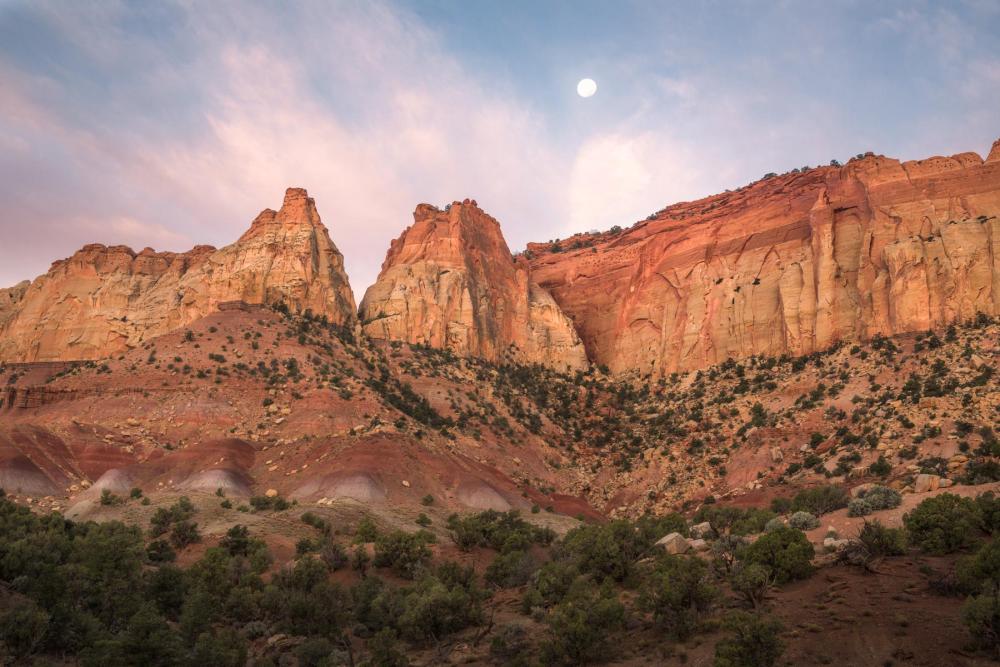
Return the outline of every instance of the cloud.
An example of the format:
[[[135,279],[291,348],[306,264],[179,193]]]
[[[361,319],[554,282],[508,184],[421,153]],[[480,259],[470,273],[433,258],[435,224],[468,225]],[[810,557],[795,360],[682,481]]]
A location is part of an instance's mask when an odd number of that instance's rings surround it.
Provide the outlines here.
[[[593,229],[606,229],[615,224],[628,224],[662,208],[664,204],[705,195],[705,182],[690,149],[657,134],[647,132],[639,134],[610,134],[592,138],[581,147],[573,164],[569,185],[569,217],[564,233]]]
[[[496,30],[515,30],[518,42],[485,40],[475,6],[449,12],[449,21],[434,21],[391,2],[303,2],[280,5],[248,2],[70,4],[13,2],[0,9],[0,232],[0,285],[35,275],[89,241],[182,250],[200,242],[220,246],[237,239],[260,209],[279,206],[285,186],[307,187],[344,256],[358,299],[374,279],[390,241],[410,222],[414,205],[473,197],[502,223],[510,248],[590,228],[629,224],[668,204],[742,185],[766,172],[825,162],[870,149],[911,158],[951,146],[962,151],[993,140],[997,57],[987,29],[973,30],[962,12],[889,7],[867,32],[842,9],[759,11],[702,16],[700,12],[640,12],[631,24],[619,16],[618,37],[595,29],[584,45],[542,30],[540,46],[532,43],[530,17],[515,14]],[[600,66],[601,92],[583,105],[571,89],[587,59]],[[824,32],[801,29],[821,21]]]

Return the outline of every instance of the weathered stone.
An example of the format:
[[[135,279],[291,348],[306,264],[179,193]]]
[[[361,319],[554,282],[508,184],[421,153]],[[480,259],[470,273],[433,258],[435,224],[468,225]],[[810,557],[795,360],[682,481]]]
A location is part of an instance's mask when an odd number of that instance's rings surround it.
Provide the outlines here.
[[[689,544],[690,548],[697,552],[702,552],[708,550],[709,546],[705,539],[690,539]]]
[[[904,162],[877,155],[854,160],[842,167],[822,167],[765,179],[734,191],[670,206],[623,231],[580,234],[560,242],[558,252],[548,243],[528,244],[533,274],[575,324],[593,363],[608,365],[615,372],[637,371],[660,373],[701,368],[734,357],[809,353],[842,341],[926,330],[983,314],[1000,315],[1000,161],[992,158],[985,162],[973,153]]]
[[[940,477],[936,475],[928,474],[918,474],[914,481],[914,493],[924,493],[935,490],[939,487]]]
[[[696,539],[703,539],[714,534],[710,523],[706,521],[692,526],[690,530],[691,536]]]
[[[512,257],[496,221],[471,201],[455,202],[445,211],[423,203],[414,212],[414,224],[392,243],[376,283],[368,288],[360,307],[364,330],[373,337],[447,348],[460,355],[500,361],[508,352],[520,361],[537,362],[564,370],[585,368],[588,364],[584,348],[573,326],[549,294],[534,282],[526,260]]]
[[[186,325],[234,300],[254,304],[286,303],[293,311],[309,310],[337,324],[347,324],[355,318],[354,302],[341,257],[305,190],[289,188],[280,211],[264,210],[236,243],[217,250],[209,246],[199,246],[185,253],[156,252],[148,248],[138,253],[124,246],[87,245],[68,259],[55,262],[49,270],[25,288],[23,284],[0,293],[0,361],[34,361],[103,358],[135,346],[142,341]]]
[[[687,539],[679,533],[674,532],[667,535],[656,542],[656,546],[660,547],[669,554],[680,554],[685,553],[692,547]]]

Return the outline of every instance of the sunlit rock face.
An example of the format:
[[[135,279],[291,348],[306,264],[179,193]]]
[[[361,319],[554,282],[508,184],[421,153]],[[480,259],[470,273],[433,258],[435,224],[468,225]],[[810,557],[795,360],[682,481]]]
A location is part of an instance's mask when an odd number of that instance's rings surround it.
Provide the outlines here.
[[[137,345],[148,339],[184,325],[216,310],[221,302],[240,301],[255,304],[284,303],[297,312],[308,309],[340,325],[354,320],[355,304],[341,257],[305,190],[288,188],[280,211],[263,210],[238,242],[219,249],[201,245],[185,253],[156,252],[148,248],[137,253],[124,246],[87,245],[68,259],[55,262],[47,273],[30,282],[0,292],[0,361],[34,361],[102,358]]]
[[[480,209],[474,201],[455,202],[444,211],[423,203],[415,209],[414,224],[392,243],[377,281],[366,291],[360,310],[364,330],[371,337],[424,344],[451,350],[457,354],[498,361],[509,355],[521,361],[543,363],[559,369],[578,369],[588,366],[584,349],[573,327],[549,293],[533,281],[527,261],[511,256],[497,221]]]
[[[579,235],[558,244],[529,244],[532,275],[574,322],[591,359],[618,372],[663,373],[704,367],[731,357],[809,353],[837,342],[922,330],[974,317],[978,313],[999,314],[1000,306],[1000,140],[985,161],[974,152],[907,162],[871,155],[847,163],[768,178],[738,190],[666,208],[623,232]]]

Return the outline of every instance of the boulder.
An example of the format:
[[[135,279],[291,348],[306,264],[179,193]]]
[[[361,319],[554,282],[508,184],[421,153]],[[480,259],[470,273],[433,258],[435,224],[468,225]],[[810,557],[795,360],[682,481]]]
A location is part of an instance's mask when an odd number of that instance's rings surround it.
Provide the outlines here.
[[[917,475],[914,481],[914,493],[924,493],[935,490],[939,488],[940,478],[938,475],[928,474],[923,473]]]
[[[667,554],[683,554],[690,550],[691,545],[686,538],[679,533],[675,532],[667,535],[657,541],[656,546],[661,547]]]
[[[693,539],[704,539],[712,535],[713,531],[710,523],[706,521],[695,525],[691,526],[690,533]]]

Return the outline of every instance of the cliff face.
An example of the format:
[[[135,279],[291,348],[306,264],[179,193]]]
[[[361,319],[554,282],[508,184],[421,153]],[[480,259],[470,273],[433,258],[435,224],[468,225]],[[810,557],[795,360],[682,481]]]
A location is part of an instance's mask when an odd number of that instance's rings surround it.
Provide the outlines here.
[[[221,302],[239,300],[251,303],[286,302],[292,310],[310,310],[340,324],[353,320],[355,307],[341,255],[321,222],[313,201],[303,189],[288,189],[280,211],[264,210],[236,243],[217,250],[203,245],[184,253],[155,252],[149,248],[137,253],[124,246],[87,245],[68,259],[55,262],[48,272],[31,283],[0,291],[0,361],[34,361],[102,358],[135,346],[148,339],[187,324],[215,310]]]
[[[367,290],[360,311],[366,333],[373,337],[448,348],[459,354],[498,360],[508,351],[522,361],[539,362],[562,369],[584,368],[587,364],[584,349],[572,325],[549,294],[534,282],[526,261],[513,259],[496,220],[467,200],[443,211],[426,204],[418,206],[414,214],[414,224],[392,243],[376,283]]]
[[[842,167],[827,167],[766,179],[741,189],[694,202],[674,205],[622,232],[576,236],[562,242],[557,252],[548,244],[529,244],[532,274],[574,322],[592,360],[619,372],[661,373],[704,367],[731,357],[808,353],[839,341],[922,330],[975,316],[978,312],[1000,315],[1000,140],[985,161],[973,152],[906,163],[876,155],[854,160]]]

